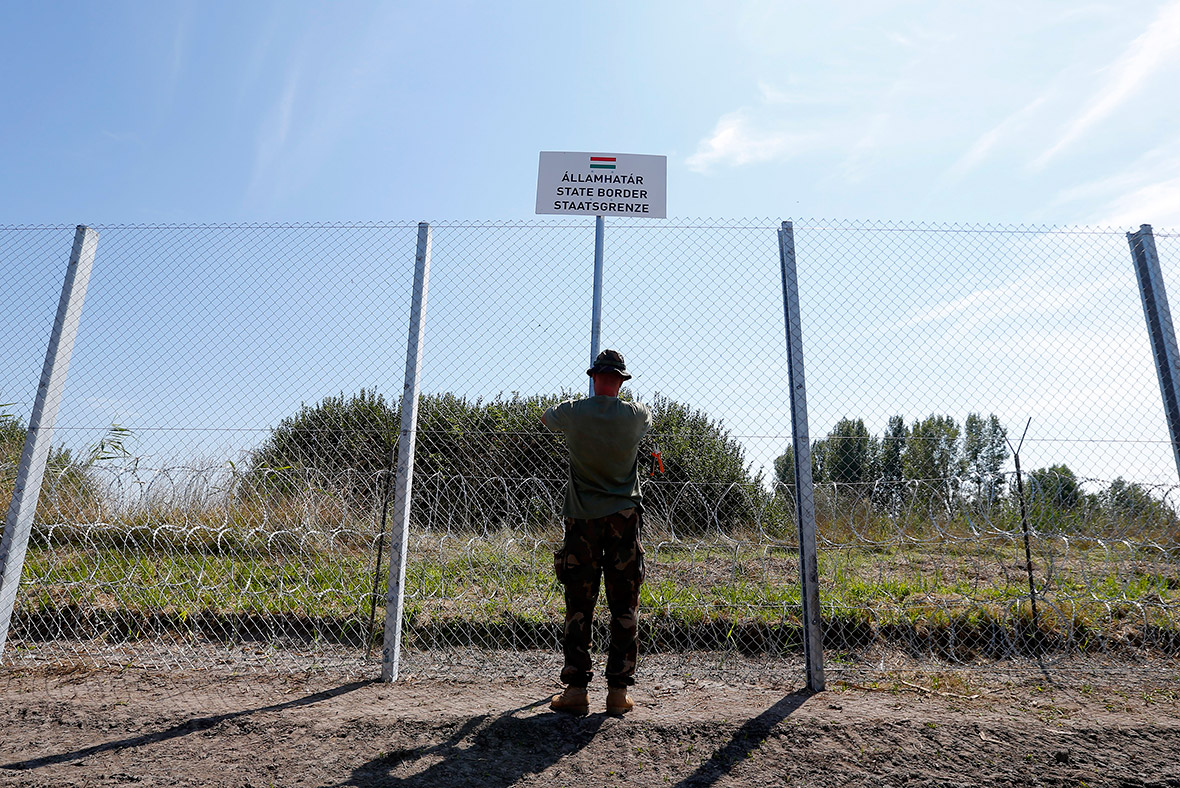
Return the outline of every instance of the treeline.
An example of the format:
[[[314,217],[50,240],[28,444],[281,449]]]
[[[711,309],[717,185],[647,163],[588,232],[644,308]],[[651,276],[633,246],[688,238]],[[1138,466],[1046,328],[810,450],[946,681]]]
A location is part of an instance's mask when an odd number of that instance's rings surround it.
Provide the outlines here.
[[[482,529],[521,524],[550,525],[568,472],[568,459],[561,435],[544,428],[539,418],[548,407],[578,395],[566,391],[561,394],[470,399],[447,393],[420,396],[415,466],[415,509],[422,520],[464,529]],[[640,449],[640,475],[648,477],[651,450],[658,442],[664,470],[643,487],[648,512],[687,534],[714,529],[728,530],[753,521],[771,496],[761,475],[751,472],[743,447],[721,423],[700,410],[657,394],[649,404],[653,414],[653,430]],[[376,506],[385,490],[375,480],[388,478],[400,432],[400,407],[374,391],[362,390],[358,394],[330,396],[283,420],[253,453],[249,464],[261,490],[281,491],[299,483],[287,470],[313,471],[321,480],[334,484],[359,505]]]
[[[563,439],[539,423],[544,409],[579,394],[559,394],[470,399],[445,392],[420,397],[413,515],[417,521],[465,531],[519,526],[548,527],[559,509],[569,466]],[[854,506],[889,517],[946,518],[977,512],[1008,515],[1017,510],[1018,499],[1005,428],[996,415],[971,413],[961,425],[948,415],[932,415],[909,424],[900,416],[890,417],[882,434],[869,433],[863,419],[843,418],[810,448],[818,500],[831,515]],[[793,495],[794,460],[790,448],[774,461],[775,485],[753,471],[742,446],[720,422],[698,408],[658,395],[651,401],[654,429],[639,451],[648,514],[681,534],[724,533],[789,518]],[[302,496],[309,491],[342,499],[366,518],[382,504],[400,433],[400,408],[372,390],[330,396],[283,419],[250,455],[244,470],[246,495]],[[1096,490],[1061,463],[1024,473],[1025,500],[1035,517],[1091,521],[1096,517],[1176,525],[1176,512],[1146,486],[1118,478]],[[99,442],[76,455],[59,446],[51,452],[41,502],[57,517],[93,517],[105,500],[105,491],[90,471],[104,461],[133,459],[124,446],[129,430],[113,424]],[[10,497],[26,427],[19,419],[0,410],[0,496]],[[649,453],[658,442],[665,472],[648,477]]]
[[[1015,474],[1005,470],[1011,457],[1006,429],[995,414],[971,413],[961,425],[951,416],[935,414],[908,424],[901,415],[889,418],[882,435],[870,434],[863,419],[842,418],[825,437],[811,443],[811,468],[815,486],[828,488],[833,495],[851,504],[866,503],[894,515],[906,506],[934,516],[951,516],[966,507],[982,510],[1015,504],[1018,485]],[[1023,480],[1027,502],[1037,514],[1091,515],[1099,511],[1118,517],[1169,523],[1177,521],[1175,511],[1153,496],[1147,486],[1117,478],[1099,491],[1087,491],[1075,472],[1062,463],[1025,472]],[[794,455],[791,446],[775,460],[776,481],[788,490],[794,486]]]

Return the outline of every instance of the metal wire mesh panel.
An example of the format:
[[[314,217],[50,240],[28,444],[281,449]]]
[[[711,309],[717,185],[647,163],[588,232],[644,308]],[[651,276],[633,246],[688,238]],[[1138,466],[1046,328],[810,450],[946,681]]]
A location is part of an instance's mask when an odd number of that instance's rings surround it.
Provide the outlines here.
[[[0,260],[4,273],[4,285],[0,290],[0,306],[6,319],[6,329],[0,337],[0,392],[0,402],[8,413],[22,416],[26,422],[34,403],[36,388],[70,251],[73,228],[36,228],[18,229],[0,228]]]
[[[904,660],[959,666],[1027,659],[1168,657],[1177,647],[1177,480],[1126,238],[1117,231],[796,222],[795,233],[820,543],[821,596],[829,667],[866,671]],[[397,447],[416,226],[376,225],[103,227],[5,661],[10,664],[136,665],[270,671],[314,669],[376,673],[393,455]],[[641,596],[641,676],[720,672],[732,679],[799,678],[802,663],[789,401],[776,221],[607,221],[601,345],[622,351],[634,376],[622,393],[652,407],[655,429],[641,449],[648,575]],[[553,571],[568,464],[562,439],[539,423],[546,406],[587,394],[594,221],[435,224],[403,622],[406,669],[454,678],[557,672],[563,601]],[[0,246],[12,284],[1,294],[14,326],[0,347],[4,493],[8,497],[73,229],[4,228]],[[1172,234],[1156,233],[1166,278],[1171,277]],[[647,467],[657,445],[664,467]],[[607,640],[603,614],[594,641]]]
[[[773,493],[769,470],[789,422],[776,236],[774,222],[661,224],[609,221],[606,226],[602,346],[622,350],[634,375],[622,394],[648,403],[655,417],[650,441],[641,448],[648,575],[641,596],[641,656],[647,671],[718,666],[751,656],[746,673],[798,671],[799,603],[793,533],[785,503]],[[562,501],[568,471],[564,442],[539,423],[545,407],[587,394],[594,223],[568,223],[435,226],[415,481],[413,555],[408,566],[407,645],[433,652],[435,661],[470,660],[521,665],[528,651],[550,654],[546,664],[557,675],[564,598],[552,572],[552,553],[560,546]],[[648,469],[649,451],[659,446],[664,470]],[[601,603],[596,642],[605,642],[605,604]]]
[[[802,222],[796,225],[820,539],[820,574],[830,660],[852,667],[888,663],[892,653],[961,665],[1010,658],[1056,659],[1066,655],[1175,655],[1178,639],[1176,472],[1125,233],[1105,230]]]
[[[361,666],[369,624],[374,553],[380,526],[370,490],[383,482],[352,436],[368,434],[357,423],[330,420],[300,434],[309,445],[329,448],[312,462],[271,463],[274,445],[290,432],[280,429],[308,406],[343,392],[395,392],[400,388],[415,228],[408,225],[100,227],[99,248],[26,563],[5,661],[97,665],[275,667]],[[2,238],[13,276],[29,293],[15,292],[17,347],[0,358],[5,408],[4,482],[10,491],[39,366],[64,266],[67,230],[6,229]],[[333,443],[320,438],[341,433],[351,438]]]

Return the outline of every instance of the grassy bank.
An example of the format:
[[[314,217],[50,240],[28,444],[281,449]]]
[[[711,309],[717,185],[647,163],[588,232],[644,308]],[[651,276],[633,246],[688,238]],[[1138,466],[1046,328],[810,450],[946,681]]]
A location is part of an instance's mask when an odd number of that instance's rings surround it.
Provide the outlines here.
[[[1156,649],[1174,653],[1180,643],[1180,588],[1176,565],[1154,545],[1045,538],[1033,562],[1039,607],[1034,621],[1021,541],[1009,535],[954,537],[944,534],[938,539],[822,549],[820,571],[826,645],[838,660],[881,645],[958,660],[1059,651],[1100,652],[1123,649]],[[219,642],[254,641],[364,645],[372,601],[375,539],[354,532],[329,534],[253,533],[211,538],[207,530],[167,528],[113,545],[110,534],[61,533],[33,544],[28,554],[14,637],[29,640],[98,637],[117,640],[197,638]],[[791,651],[800,647],[798,573],[793,547],[759,538],[684,541],[652,534],[646,540],[648,574],[641,597],[645,648],[661,651],[731,649],[753,654]],[[551,570],[552,539],[502,532],[481,538],[418,535],[411,539],[405,617],[407,644],[412,647],[553,648],[559,639],[563,600]]]

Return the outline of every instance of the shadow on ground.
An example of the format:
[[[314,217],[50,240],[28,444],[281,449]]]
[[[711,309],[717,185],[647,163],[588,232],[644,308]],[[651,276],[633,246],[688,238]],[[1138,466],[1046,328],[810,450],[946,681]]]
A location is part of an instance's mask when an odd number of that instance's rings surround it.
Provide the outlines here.
[[[377,786],[404,786],[408,788],[436,788],[454,785],[478,785],[490,788],[506,788],[517,784],[526,776],[541,774],[561,760],[578,752],[590,744],[607,719],[605,714],[576,717],[562,714],[518,715],[548,702],[548,698],[497,715],[480,715],[458,724],[444,742],[386,752],[357,768],[341,787],[370,788]],[[813,693],[802,691],[788,696],[740,727],[729,742],[717,750],[711,758],[678,784],[685,788],[710,786],[726,775],[762,744],[775,726],[799,708]]]
[[[353,682],[282,703],[208,716],[191,718],[164,730],[135,736],[61,753],[23,760],[0,765],[0,769],[31,770],[81,760],[108,752],[145,746],[174,739],[212,728],[222,723],[260,713],[277,712],[321,702],[374,684],[373,679]]]
[[[703,788],[714,784],[729,773],[735,765],[743,761],[762,745],[776,726],[801,707],[815,693],[805,689],[790,694],[756,717],[749,720],[739,728],[729,742],[718,750],[692,774],[676,784],[675,788]]]
[[[581,717],[556,713],[522,717],[516,715],[550,702],[548,697],[498,715],[480,715],[461,723],[445,741],[432,745],[386,752],[355,769],[349,780],[341,785],[362,788],[391,785],[426,788],[464,784],[501,788],[514,785],[527,775],[541,773],[562,758],[577,752],[590,743],[605,721],[605,713]],[[430,764],[414,774],[399,778],[392,773],[404,765],[412,769],[423,760]]]

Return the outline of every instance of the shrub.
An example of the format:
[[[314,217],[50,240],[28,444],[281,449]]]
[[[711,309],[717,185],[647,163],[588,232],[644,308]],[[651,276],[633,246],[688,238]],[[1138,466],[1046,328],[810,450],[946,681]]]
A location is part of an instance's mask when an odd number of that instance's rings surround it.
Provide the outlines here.
[[[561,494],[568,475],[568,459],[559,434],[545,430],[539,421],[545,409],[575,395],[565,391],[562,395],[502,396],[488,402],[447,393],[423,395],[420,399],[416,453],[414,517],[416,521],[459,530],[497,529],[506,526],[550,524],[560,512]],[[354,505],[372,506],[380,500],[381,486],[376,481],[388,467],[400,430],[400,413],[375,392],[364,390],[353,396],[334,395],[283,420],[249,459],[257,491],[292,494],[312,473],[333,492],[346,496]],[[722,425],[699,410],[659,395],[654,398],[652,439],[659,442],[666,472],[645,486],[652,515],[689,534],[715,528],[726,530],[755,520],[766,496],[760,478],[750,476],[741,446]],[[640,450],[641,474],[646,475],[649,440]]]

